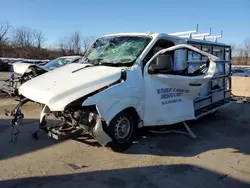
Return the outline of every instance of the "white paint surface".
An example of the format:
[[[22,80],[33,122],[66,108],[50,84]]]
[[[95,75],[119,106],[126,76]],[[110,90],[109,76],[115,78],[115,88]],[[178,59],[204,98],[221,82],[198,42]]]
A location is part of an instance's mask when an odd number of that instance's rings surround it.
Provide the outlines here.
[[[39,76],[25,83],[20,87],[19,92],[26,97],[32,100],[40,103],[45,104],[49,107],[51,111],[63,111],[66,105],[73,101],[101,88],[110,84],[116,81],[120,78],[121,74],[121,68],[103,66],[89,67],[84,68],[87,64],[72,63],[60,68],[54,70]]]

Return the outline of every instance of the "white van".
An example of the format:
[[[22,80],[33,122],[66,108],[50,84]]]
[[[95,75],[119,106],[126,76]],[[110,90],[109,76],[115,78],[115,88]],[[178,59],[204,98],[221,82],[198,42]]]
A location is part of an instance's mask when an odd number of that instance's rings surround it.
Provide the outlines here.
[[[46,115],[52,114],[59,119],[63,119],[64,122],[60,130],[68,127],[90,133],[102,146],[109,146],[115,151],[121,151],[128,148],[133,141],[137,129],[142,127],[168,125],[195,119],[212,112],[229,102],[231,94],[231,82],[230,73],[231,67],[230,58],[231,50],[229,46],[220,43],[201,40],[184,38],[166,34],[152,33],[127,33],[107,35],[96,40],[89,49],[80,63],[70,64],[37,77],[23,84],[19,90],[20,94],[30,100],[44,105],[40,120],[40,128],[50,132],[54,128],[48,128],[46,124]]]

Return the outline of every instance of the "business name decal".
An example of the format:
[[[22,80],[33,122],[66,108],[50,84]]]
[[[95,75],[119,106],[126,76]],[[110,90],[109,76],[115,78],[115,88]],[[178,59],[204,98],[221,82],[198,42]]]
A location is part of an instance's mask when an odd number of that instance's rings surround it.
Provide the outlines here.
[[[162,105],[175,103],[180,102],[182,101],[181,96],[182,98],[183,94],[185,94],[189,93],[189,90],[176,88],[159,88],[161,89],[157,89],[157,93],[160,97]]]

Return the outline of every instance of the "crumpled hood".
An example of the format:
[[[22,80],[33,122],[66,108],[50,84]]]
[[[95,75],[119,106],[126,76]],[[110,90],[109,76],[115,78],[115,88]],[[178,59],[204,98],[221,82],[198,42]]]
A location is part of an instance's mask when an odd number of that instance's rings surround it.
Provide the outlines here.
[[[49,107],[51,111],[63,111],[66,105],[90,93],[108,85],[118,80],[121,76],[121,68],[117,67],[100,66],[88,67],[84,67],[88,65],[76,63],[72,64],[69,64],[60,68],[56,69],[34,78],[22,84],[19,90],[19,93],[27,98],[40,103],[45,104]]]

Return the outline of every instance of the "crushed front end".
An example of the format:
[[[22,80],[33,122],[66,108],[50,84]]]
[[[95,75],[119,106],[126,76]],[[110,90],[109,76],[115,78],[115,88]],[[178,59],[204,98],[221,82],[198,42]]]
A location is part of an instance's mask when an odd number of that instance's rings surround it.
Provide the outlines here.
[[[88,134],[94,138],[103,146],[107,145],[111,140],[110,136],[107,134],[103,128],[106,122],[102,120],[95,106],[80,107],[76,108],[74,107],[68,108],[61,112],[53,112],[45,105],[41,113],[39,129],[44,130],[49,136],[59,140],[64,139],[77,137],[84,134]],[[59,125],[50,126],[46,120],[46,116],[52,116],[57,120],[61,122]],[[33,134],[33,138],[37,139],[37,133]]]

